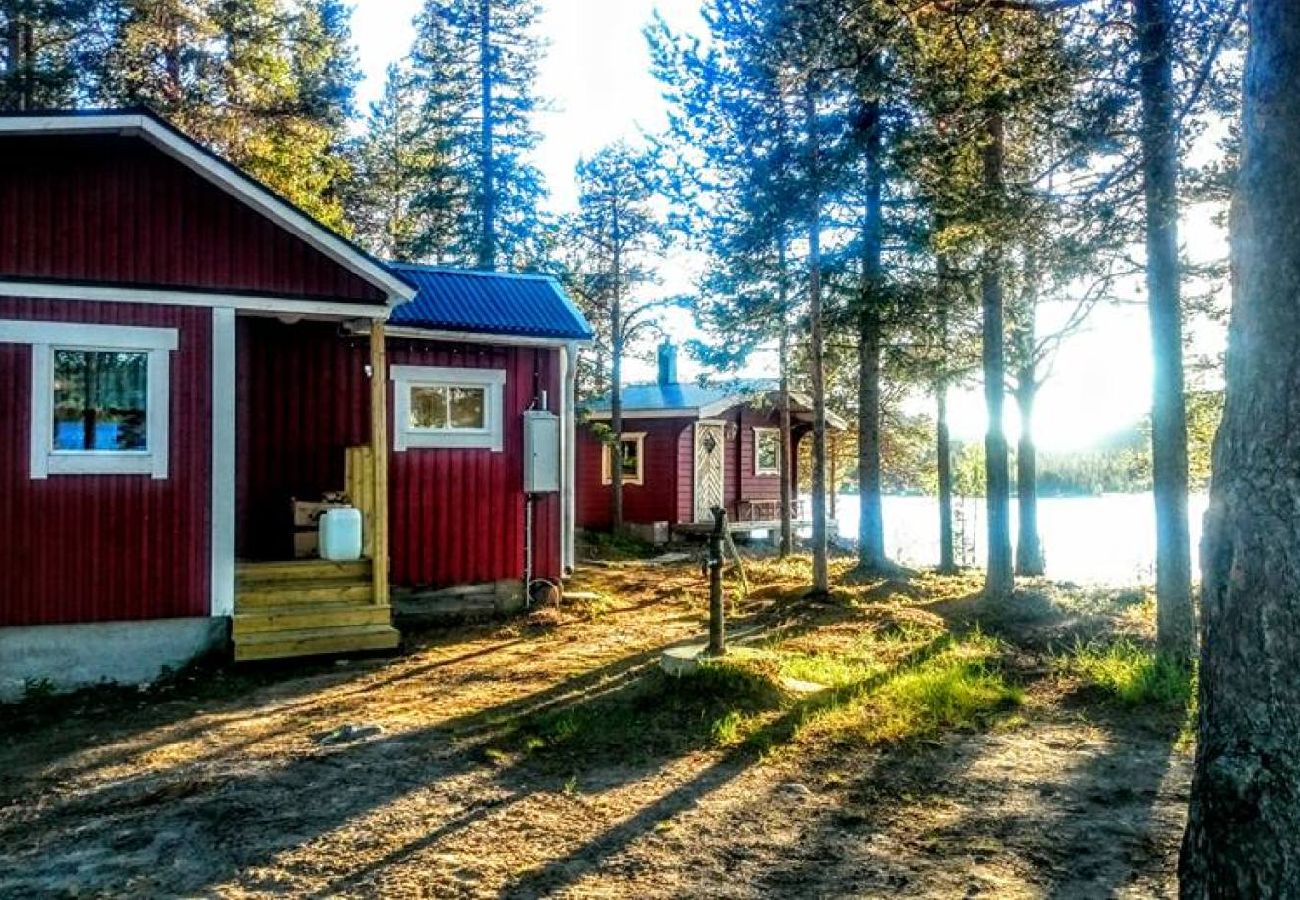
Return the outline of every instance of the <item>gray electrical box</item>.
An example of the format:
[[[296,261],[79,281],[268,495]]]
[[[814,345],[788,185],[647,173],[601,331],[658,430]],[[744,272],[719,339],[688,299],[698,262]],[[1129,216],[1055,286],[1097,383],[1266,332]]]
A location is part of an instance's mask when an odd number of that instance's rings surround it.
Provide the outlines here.
[[[534,410],[524,412],[524,492],[529,493],[547,493],[558,492],[560,488],[560,419],[551,412]]]

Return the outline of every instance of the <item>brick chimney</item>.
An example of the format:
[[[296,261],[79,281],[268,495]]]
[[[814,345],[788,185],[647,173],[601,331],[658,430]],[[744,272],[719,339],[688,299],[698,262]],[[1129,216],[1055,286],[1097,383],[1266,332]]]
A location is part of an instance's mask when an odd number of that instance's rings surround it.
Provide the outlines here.
[[[658,384],[663,385],[675,384],[678,380],[677,369],[677,348],[671,340],[666,339],[658,346]]]

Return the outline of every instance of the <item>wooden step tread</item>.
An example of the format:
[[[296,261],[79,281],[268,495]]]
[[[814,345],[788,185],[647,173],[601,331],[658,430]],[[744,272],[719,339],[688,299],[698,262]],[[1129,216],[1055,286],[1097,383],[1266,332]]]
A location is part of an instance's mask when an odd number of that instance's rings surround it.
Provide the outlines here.
[[[309,579],[365,579],[371,577],[372,563],[367,559],[352,561],[333,561],[314,558],[310,559],[258,562],[245,561],[236,564],[236,583],[243,584]]]
[[[391,610],[389,606],[370,603],[299,603],[290,605],[238,607],[233,620],[233,634],[237,638],[262,632],[280,632],[327,627],[343,627],[391,623]]]
[[[254,586],[244,586],[236,588],[236,611],[242,611],[250,607],[281,606],[320,603],[365,603],[373,599],[373,583],[369,581],[348,581],[327,579],[258,584]]]
[[[395,649],[400,644],[400,632],[386,624],[358,626],[313,628],[265,632],[240,636],[235,639],[235,661],[241,661],[344,653],[374,650]]]

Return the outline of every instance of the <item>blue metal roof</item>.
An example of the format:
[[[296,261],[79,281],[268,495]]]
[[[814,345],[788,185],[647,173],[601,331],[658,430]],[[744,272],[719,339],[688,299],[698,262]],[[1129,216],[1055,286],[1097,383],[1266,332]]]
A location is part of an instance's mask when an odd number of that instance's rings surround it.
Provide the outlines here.
[[[587,340],[594,336],[590,326],[555,278],[550,276],[499,273],[449,269],[405,263],[389,263],[389,268],[419,289],[414,299],[395,308],[390,319],[391,325],[477,333],[578,340]]]
[[[711,407],[721,402],[732,401],[737,404],[755,399],[779,388],[779,382],[772,379],[737,379],[723,384],[709,385],[678,382],[666,384],[654,383],[625,385],[620,393],[624,412],[681,411],[696,411]],[[607,395],[584,404],[592,412],[601,412],[610,410],[610,400]]]

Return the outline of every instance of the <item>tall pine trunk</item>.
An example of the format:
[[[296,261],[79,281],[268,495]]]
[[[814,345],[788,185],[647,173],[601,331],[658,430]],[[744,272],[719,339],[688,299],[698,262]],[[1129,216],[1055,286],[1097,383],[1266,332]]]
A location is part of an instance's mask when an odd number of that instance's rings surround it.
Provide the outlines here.
[[[1016,459],[1016,490],[1018,510],[1018,531],[1015,560],[1015,575],[1038,576],[1044,574],[1045,564],[1038,523],[1037,462],[1034,416],[1038,385],[1036,338],[1039,269],[1035,255],[1031,250],[1027,255],[1025,270],[1026,282],[1023,303],[1023,318],[1016,333],[1015,355],[1017,362],[1015,397],[1020,417],[1020,431]]]
[[[811,493],[813,572],[813,594],[829,593],[829,573],[826,495],[826,460],[827,452],[822,309],[820,159],[819,135],[815,84],[809,82],[806,96],[806,124],[808,140],[809,222],[808,226],[810,347],[811,387],[813,411]]]
[[[1252,0],[1248,5],[1250,41],[1244,81],[1243,150],[1232,223],[1233,307],[1228,342],[1225,409],[1214,449],[1210,504],[1202,548],[1204,637],[1201,650],[1199,727],[1190,812],[1179,865],[1182,897],[1294,897],[1300,884],[1300,596],[1300,487],[1296,469],[1300,446],[1300,244],[1295,233],[1300,214],[1300,7],[1292,0]]]
[[[947,408],[947,398],[948,386],[945,378],[940,378],[935,386],[936,404],[936,442],[939,518],[939,546],[940,550],[939,569],[940,574],[955,574],[953,521],[952,502],[953,488],[950,433]]]
[[[623,448],[622,440],[623,428],[621,381],[624,347],[624,320],[622,314],[622,255],[620,219],[618,207],[615,203],[612,213],[612,249],[611,344],[611,426],[613,441],[611,468],[611,530],[614,535],[620,534],[624,531]]]
[[[1015,559],[1015,574],[1022,576],[1039,576],[1044,573],[1045,564],[1038,523],[1037,467],[1035,438],[1033,430],[1034,412],[1037,391],[1036,370],[1033,360],[1030,358],[1020,366],[1017,376],[1016,396],[1021,426],[1016,459],[1017,474],[1018,534]]]
[[[494,126],[492,35],[492,0],[480,0],[480,37],[479,41],[481,106],[481,148],[482,186],[480,236],[480,245],[478,255],[478,268],[492,271],[495,267],[496,236],[495,231],[496,205]]]
[[[995,242],[986,252],[982,263],[981,282],[983,327],[982,348],[984,388],[988,421],[985,441],[986,461],[986,490],[988,541],[985,592],[990,598],[1010,595],[1014,585],[1009,516],[1010,498],[1008,451],[1003,419],[1005,383],[1004,322],[1004,300],[1001,268],[1004,256]],[[1004,123],[1000,111],[991,116],[983,161],[984,186],[991,202],[1000,202],[1003,195],[1004,139]]]
[[[1177,188],[1178,157],[1175,100],[1172,78],[1171,0],[1134,0],[1142,113],[1141,134],[1146,212],[1147,280],[1154,375],[1152,413],[1152,464],[1156,527],[1157,642],[1162,652],[1190,661],[1195,652],[1195,616],[1191,594],[1191,567],[1187,504],[1188,478],[1186,418],[1182,361],[1182,335],[1177,223],[1178,213]]]
[[[778,250],[778,294],[781,318],[779,340],[780,398],[780,457],[779,479],[780,511],[779,556],[783,558],[793,553],[793,510],[796,485],[796,467],[793,455],[792,422],[790,407],[790,378],[789,333],[787,305],[788,301],[785,279],[785,246],[783,238]]]
[[[864,571],[878,571],[887,567],[884,536],[880,459],[881,413],[881,306],[883,231],[882,193],[883,170],[881,156],[883,151],[879,100],[871,99],[864,104],[859,125],[863,132],[866,170],[866,205],[863,230],[862,283],[858,321],[859,383],[858,451],[859,517],[858,565]]]

